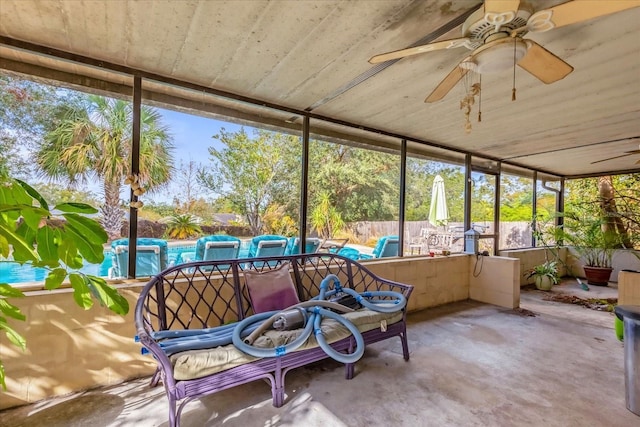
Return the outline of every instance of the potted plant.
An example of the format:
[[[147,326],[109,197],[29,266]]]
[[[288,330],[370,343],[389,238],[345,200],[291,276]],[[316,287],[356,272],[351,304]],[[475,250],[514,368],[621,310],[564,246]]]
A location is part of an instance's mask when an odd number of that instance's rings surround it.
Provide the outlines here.
[[[544,249],[544,263],[535,266],[529,270],[525,271],[524,276],[528,279],[533,279],[537,289],[546,291],[550,290],[553,286],[559,282],[560,276],[558,270],[558,263],[560,259],[559,254],[559,248],[557,240],[553,239],[553,232],[549,233],[555,226],[539,216],[536,221],[532,224],[532,232],[537,244],[541,244]]]
[[[573,248],[584,265],[583,266],[588,283],[592,285],[607,286],[612,270],[612,259],[614,251],[621,246],[620,236],[615,231],[604,227],[603,220],[591,218],[581,218],[574,214],[564,214],[570,221],[566,226],[556,227],[556,239]]]
[[[525,273],[525,278],[533,278],[537,289],[547,291],[551,289],[553,285],[557,284],[559,279],[557,265],[557,261],[550,261],[548,260],[543,263],[533,267]]]

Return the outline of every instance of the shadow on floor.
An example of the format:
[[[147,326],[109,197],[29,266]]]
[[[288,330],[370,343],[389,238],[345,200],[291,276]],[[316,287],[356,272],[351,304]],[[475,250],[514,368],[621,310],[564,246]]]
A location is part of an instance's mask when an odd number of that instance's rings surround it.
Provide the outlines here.
[[[187,405],[182,416],[182,427],[198,426],[250,427],[303,426],[319,427],[454,426],[605,426],[610,427],[639,425],[640,418],[626,409],[622,344],[614,336],[612,314],[545,300],[539,291],[522,291],[523,309],[511,310],[471,301],[464,301],[409,314],[408,333],[411,361],[404,362],[399,338],[370,345],[357,365],[353,380],[344,380],[344,366],[330,360],[293,370],[287,375],[285,387],[287,396],[284,407],[273,408],[268,383],[258,381],[195,400]],[[0,425],[27,427],[88,426],[93,427],[168,426],[167,402],[161,386],[150,390],[147,378],[0,412]]]

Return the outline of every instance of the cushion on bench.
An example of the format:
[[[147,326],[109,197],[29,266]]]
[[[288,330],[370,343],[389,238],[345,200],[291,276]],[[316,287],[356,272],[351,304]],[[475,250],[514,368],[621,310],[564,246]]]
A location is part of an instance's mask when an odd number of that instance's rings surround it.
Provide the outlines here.
[[[174,379],[179,380],[186,380],[200,378],[226,370],[259,359],[241,352],[233,344],[210,349],[190,350],[172,355],[170,359],[174,366]],[[402,320],[403,312],[383,313],[365,309],[343,314],[343,316],[353,323],[361,333],[378,328],[384,323],[390,325]],[[254,347],[271,348],[283,346],[296,339],[303,330],[279,331],[271,329],[267,331],[254,342]],[[333,343],[349,336],[350,332],[342,325],[333,319],[323,318],[321,328],[327,342]],[[317,347],[318,345],[315,335],[311,334],[308,340],[295,351]]]

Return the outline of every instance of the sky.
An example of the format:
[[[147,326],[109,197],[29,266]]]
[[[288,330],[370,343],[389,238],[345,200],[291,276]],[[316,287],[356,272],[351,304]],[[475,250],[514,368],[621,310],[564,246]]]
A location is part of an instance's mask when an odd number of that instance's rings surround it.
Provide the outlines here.
[[[205,165],[211,158],[208,149],[213,146],[219,149],[223,145],[211,137],[218,133],[221,127],[230,130],[240,129],[236,125],[207,118],[164,109],[158,109],[162,117],[163,124],[168,127],[173,138],[174,150],[174,167],[179,168],[181,162],[186,165],[191,161]],[[173,197],[180,191],[175,183],[165,191],[155,194],[148,194],[143,198],[155,203],[172,203]]]

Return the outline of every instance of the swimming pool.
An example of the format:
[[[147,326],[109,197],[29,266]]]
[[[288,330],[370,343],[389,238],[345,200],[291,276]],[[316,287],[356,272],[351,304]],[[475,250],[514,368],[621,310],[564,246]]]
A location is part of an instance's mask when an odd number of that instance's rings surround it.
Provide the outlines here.
[[[44,281],[48,271],[43,268],[34,268],[28,265],[24,266],[14,262],[0,260],[0,283],[20,283]],[[169,265],[184,262],[183,259],[193,259],[195,252],[195,244],[169,244],[168,249],[168,257]],[[84,266],[80,271],[85,273],[108,278],[109,270],[112,266],[112,252],[109,250],[104,252],[104,261],[99,265],[92,264]],[[242,258],[248,255],[250,240],[242,240],[240,248],[239,257]]]
[[[28,265],[20,265],[19,263],[7,261],[0,261],[0,283],[18,283],[44,281],[49,270],[42,268],[35,268]],[[112,265],[111,252],[104,252],[105,258],[101,265],[92,264],[84,266],[81,270],[82,272],[93,275],[107,277],[109,269]]]

